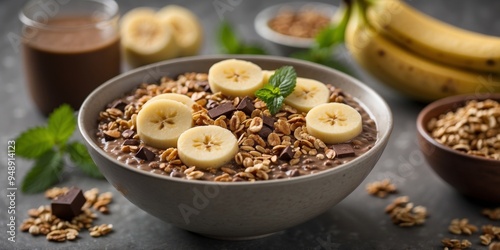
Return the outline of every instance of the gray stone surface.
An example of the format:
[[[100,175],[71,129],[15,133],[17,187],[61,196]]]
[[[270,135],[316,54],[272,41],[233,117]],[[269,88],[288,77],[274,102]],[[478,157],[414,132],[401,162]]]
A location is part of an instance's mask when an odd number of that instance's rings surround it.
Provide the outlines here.
[[[4,144],[0,157],[0,249],[440,249],[440,238],[453,236],[446,232],[450,219],[468,217],[476,226],[490,222],[479,213],[485,205],[464,198],[436,176],[424,161],[416,143],[415,120],[418,112],[425,106],[408,100],[385,87],[375,79],[367,75],[346,56],[341,57],[356,73],[359,79],[380,93],[392,108],[395,120],[393,135],[385,152],[375,168],[360,187],[339,204],[320,216],[303,224],[264,238],[248,241],[222,241],[207,238],[175,228],[145,213],[130,203],[104,180],[96,180],[86,177],[73,167],[69,165],[59,185],[80,187],[85,190],[96,186],[102,191],[114,192],[114,201],[110,207],[112,214],[100,216],[97,223],[113,223],[115,232],[105,237],[94,239],[84,232],[78,241],[59,244],[46,241],[43,237],[33,237],[26,233],[17,232],[15,244],[7,240],[8,207],[7,190],[7,141],[29,127],[43,124],[45,118],[36,111],[27,94],[18,49],[9,42],[8,35],[19,32],[20,26],[16,15],[25,1],[3,0],[0,5],[0,143]],[[500,1],[492,0],[436,0],[410,1],[414,6],[431,15],[461,27],[489,34],[500,36],[500,20],[498,16]],[[364,189],[365,184],[385,177],[392,178],[399,188],[400,194],[409,195],[412,201],[429,209],[430,216],[424,226],[412,228],[399,228],[393,225],[383,209],[395,195],[388,199],[379,199],[367,195]],[[260,40],[253,28],[253,18],[260,9],[281,1],[254,1],[244,0],[232,10],[224,13],[223,18],[230,21],[247,40],[261,42],[274,52],[272,46]],[[167,2],[188,6],[200,16],[203,21],[206,37],[202,54],[216,54],[218,50],[214,35],[220,19],[211,1],[184,0]],[[27,217],[26,211],[30,208],[49,203],[42,195],[26,195],[16,191],[16,221],[18,225]],[[122,13],[137,6],[160,7],[168,3],[164,1],[128,1],[119,1]],[[32,163],[17,158],[16,181],[18,186]],[[478,245],[478,234],[470,237],[475,249],[487,249]],[[343,49],[340,55],[346,55]],[[338,4],[339,0],[330,2]]]

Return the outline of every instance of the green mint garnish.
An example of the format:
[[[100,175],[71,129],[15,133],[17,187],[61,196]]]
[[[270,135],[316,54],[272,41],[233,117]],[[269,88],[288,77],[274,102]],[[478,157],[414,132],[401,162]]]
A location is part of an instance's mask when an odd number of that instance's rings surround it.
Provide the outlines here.
[[[293,92],[296,84],[297,74],[292,66],[285,66],[276,70],[274,74],[270,78],[268,83],[262,88],[256,91],[255,95],[260,99],[266,103],[268,109],[273,116],[281,109],[284,99]]]
[[[65,154],[68,154],[71,161],[85,173],[92,177],[99,178],[103,177],[94,163],[85,147],[81,142],[67,142],[75,131],[77,122],[72,108],[68,105],[62,105],[51,113],[48,119],[47,126],[43,126],[31,128],[20,134],[16,140],[16,154],[21,157],[35,160],[34,165],[25,177],[22,183],[22,192],[34,193],[43,191],[58,182],[63,171]]]
[[[259,46],[255,45],[246,44],[239,39],[238,38],[235,32],[228,22],[222,22],[219,29],[218,34],[218,41],[220,45],[221,51],[222,53],[231,54],[266,54],[266,51]]]

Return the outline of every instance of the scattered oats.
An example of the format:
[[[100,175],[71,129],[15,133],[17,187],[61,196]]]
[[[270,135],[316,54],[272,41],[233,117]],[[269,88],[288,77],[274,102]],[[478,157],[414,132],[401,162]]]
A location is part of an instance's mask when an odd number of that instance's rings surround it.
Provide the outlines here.
[[[367,184],[366,189],[369,194],[376,196],[380,198],[385,198],[388,194],[397,192],[397,190],[396,186],[392,183],[391,183],[390,179],[385,179],[381,181],[377,181],[370,183]]]
[[[500,207],[496,207],[498,208],[490,209],[484,209],[482,212],[482,214],[488,217],[489,219],[494,220],[500,220]]]
[[[45,197],[49,199],[54,199],[54,198],[67,193],[69,190],[69,188],[65,187],[54,187],[45,191]]]
[[[452,220],[450,225],[449,225],[448,229],[451,233],[459,235],[461,234],[470,235],[478,230],[477,226],[470,224],[467,218],[462,218],[464,219],[454,219]]]
[[[445,238],[441,241],[446,250],[447,249],[466,249],[472,246],[471,242],[469,240],[463,239],[464,240],[454,239]]]
[[[402,227],[409,227],[423,224],[427,216],[427,211],[425,207],[421,206],[414,206],[414,204],[410,202],[408,196],[402,196],[395,199],[392,203],[387,206],[385,210],[390,216],[393,223]]]

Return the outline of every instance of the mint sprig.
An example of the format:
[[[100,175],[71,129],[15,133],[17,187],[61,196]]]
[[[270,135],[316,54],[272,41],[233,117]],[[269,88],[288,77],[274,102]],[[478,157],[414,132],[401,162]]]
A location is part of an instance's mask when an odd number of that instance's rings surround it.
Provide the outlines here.
[[[221,23],[218,33],[218,40],[222,53],[231,54],[266,54],[266,51],[258,45],[248,44],[245,43],[238,38],[234,30],[228,22],[225,21]]]
[[[31,128],[20,134],[16,140],[16,154],[21,157],[29,159],[35,160],[33,167],[29,170],[22,183],[22,192],[35,193],[43,191],[58,182],[62,173],[65,164],[64,160],[66,155],[69,155],[69,159],[79,168],[85,173],[92,177],[99,178],[103,177],[94,163],[84,145],[78,141],[67,142],[73,134],[76,127],[76,120],[73,109],[68,105],[62,105],[51,113],[48,119],[47,126],[42,126]]]
[[[275,115],[281,108],[283,104],[284,99],[293,92],[296,85],[297,74],[292,66],[285,66],[276,70],[274,74],[270,78],[268,83],[260,89],[256,91],[255,95],[260,99],[266,103],[267,107],[271,114],[271,115]]]

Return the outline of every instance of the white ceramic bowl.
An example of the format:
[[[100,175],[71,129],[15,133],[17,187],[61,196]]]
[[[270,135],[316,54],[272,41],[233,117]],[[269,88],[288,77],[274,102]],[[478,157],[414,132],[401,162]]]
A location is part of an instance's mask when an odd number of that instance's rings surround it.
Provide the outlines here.
[[[378,127],[378,138],[374,147],[366,153],[352,161],[335,168],[311,175],[294,177],[290,179],[271,180],[267,181],[222,183],[181,179],[150,173],[127,165],[106,154],[96,143],[97,121],[100,111],[109,103],[135,88],[140,82],[156,80],[165,75],[172,77],[185,72],[208,72],[209,67],[214,63],[229,58],[226,56],[210,56],[185,58],[162,62],[137,69],[111,79],[91,93],[80,108],[78,124],[93,159],[105,177],[117,190],[138,207],[162,220],[184,229],[211,237],[227,239],[247,239],[273,233],[297,225],[323,213],[349,195],[363,180],[374,167],[387,143],[393,124],[391,112],[384,100],[376,93],[357,80],[333,69],[311,63],[293,59],[269,56],[236,56],[235,58],[251,61],[265,69],[273,69],[286,65],[292,65],[299,75],[334,84],[356,98],[375,120]]]
[[[285,55],[298,50],[310,48],[314,43],[314,38],[303,38],[285,35],[275,31],[269,27],[268,22],[278,14],[282,9],[289,9],[293,11],[298,11],[306,7],[317,12],[329,17],[333,17],[338,8],[335,6],[323,3],[315,2],[290,2],[271,6],[262,10],[262,11],[258,13],[255,19],[254,24],[255,29],[258,34],[265,39],[270,41],[276,45]]]

